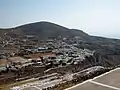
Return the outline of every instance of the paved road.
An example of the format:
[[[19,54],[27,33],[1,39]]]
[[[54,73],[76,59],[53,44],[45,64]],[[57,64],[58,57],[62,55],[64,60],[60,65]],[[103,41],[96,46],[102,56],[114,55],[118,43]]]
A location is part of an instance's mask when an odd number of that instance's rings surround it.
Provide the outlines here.
[[[112,70],[109,72],[103,74],[99,76],[94,78],[95,79],[91,79],[79,84],[74,86],[64,90],[120,90],[120,68],[115,68],[117,69]]]

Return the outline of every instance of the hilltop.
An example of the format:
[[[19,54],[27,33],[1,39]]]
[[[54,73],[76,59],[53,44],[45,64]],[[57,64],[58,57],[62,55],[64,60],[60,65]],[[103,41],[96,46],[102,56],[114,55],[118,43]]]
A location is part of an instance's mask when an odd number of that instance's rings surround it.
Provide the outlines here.
[[[13,28],[5,30],[4,29],[0,29],[0,33],[3,34],[4,31],[4,33],[6,32],[10,32],[11,30],[15,31],[13,33],[20,35],[35,35],[39,37],[41,39],[55,38],[59,36],[63,37],[67,37],[67,36],[69,37],[80,36],[82,40],[83,39],[87,40],[89,39],[89,35],[84,32],[81,30],[73,29],[69,29],[65,27],[49,22],[35,22],[37,23],[32,23],[23,25]]]

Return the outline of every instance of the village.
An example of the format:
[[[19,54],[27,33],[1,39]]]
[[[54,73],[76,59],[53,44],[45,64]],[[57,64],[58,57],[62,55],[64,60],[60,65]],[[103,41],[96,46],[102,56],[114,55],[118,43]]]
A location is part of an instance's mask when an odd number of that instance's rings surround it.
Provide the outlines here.
[[[77,80],[79,76],[80,77],[87,76],[85,80],[90,77],[87,77],[92,74],[94,76],[90,76],[93,77],[101,73],[102,71],[102,73],[109,70],[100,65],[100,61],[95,58],[94,55],[94,51],[87,49],[78,47],[83,41],[78,37],[69,38],[67,37],[59,37],[55,39],[41,40],[40,40],[35,36],[33,35],[17,36],[14,34],[8,33],[4,33],[6,34],[2,37],[0,39],[1,44],[0,45],[1,46],[0,51],[0,84],[7,84],[32,79],[30,78],[37,80],[37,84],[36,82],[32,82],[28,84],[25,84],[21,86],[18,86],[10,87],[11,90],[29,90],[26,88],[36,88],[35,90],[42,90],[50,87],[54,87],[57,85],[65,84],[74,80]],[[39,84],[42,83],[44,84]]]

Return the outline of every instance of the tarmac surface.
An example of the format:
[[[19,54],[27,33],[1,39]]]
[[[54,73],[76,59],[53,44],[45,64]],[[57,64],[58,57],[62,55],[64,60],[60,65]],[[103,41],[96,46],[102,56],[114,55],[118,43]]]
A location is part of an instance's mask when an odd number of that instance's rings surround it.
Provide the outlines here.
[[[92,79],[90,79],[86,81],[85,81],[82,83],[76,85],[72,87],[65,89],[66,90],[120,90],[120,68],[116,68],[116,69],[110,71],[99,76]]]

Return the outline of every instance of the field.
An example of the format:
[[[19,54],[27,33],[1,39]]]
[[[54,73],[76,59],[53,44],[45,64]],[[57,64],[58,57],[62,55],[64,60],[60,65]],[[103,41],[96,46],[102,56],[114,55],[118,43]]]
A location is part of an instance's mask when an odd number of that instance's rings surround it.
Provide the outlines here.
[[[38,53],[34,54],[24,55],[26,57],[36,58],[40,58],[40,56],[44,57],[45,56],[55,56],[55,54],[51,52],[49,53]]]
[[[36,79],[32,78],[32,79],[25,80],[23,81],[19,81],[14,83],[2,85],[0,85],[0,90],[9,90],[11,87],[23,85],[24,84],[33,82],[38,81],[37,77]]]

